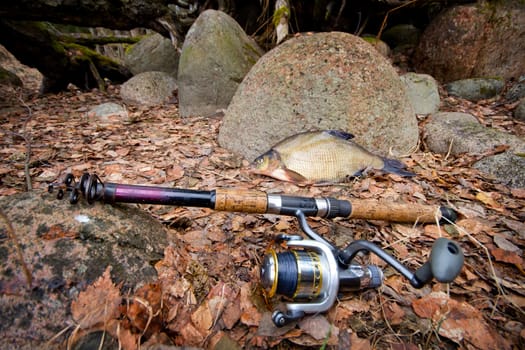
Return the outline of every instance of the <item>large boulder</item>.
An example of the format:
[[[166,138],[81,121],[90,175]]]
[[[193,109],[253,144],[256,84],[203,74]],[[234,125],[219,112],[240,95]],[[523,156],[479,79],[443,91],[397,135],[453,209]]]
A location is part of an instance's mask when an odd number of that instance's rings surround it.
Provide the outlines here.
[[[64,336],[57,336],[72,323],[70,305],[82,290],[101,276],[107,268],[111,268],[111,275],[115,283],[124,285],[127,290],[156,280],[157,274],[153,264],[163,257],[164,248],[168,245],[167,233],[163,226],[143,211],[126,205],[111,206],[98,203],[90,206],[82,202],[72,206],[67,200],[57,200],[54,195],[31,192],[0,198],[0,207],[12,226],[12,234],[4,220],[0,220],[0,231],[3,237],[0,241],[0,331],[6,348],[27,349],[50,348],[45,344],[56,336],[59,342],[64,340]],[[21,254],[32,276],[31,286],[28,285],[14,241],[7,237],[15,236],[21,250]]]
[[[480,2],[473,4],[452,7],[434,19],[425,30],[414,55],[414,65],[420,71],[430,74],[443,83],[467,78],[499,76],[507,79],[516,78],[525,73],[525,2],[521,1],[508,0],[499,2]]]
[[[257,62],[240,85],[227,110],[219,134],[219,144],[251,160],[280,140],[293,134],[312,129],[341,129],[354,134],[356,141],[369,149],[386,155],[391,149],[395,155],[408,152],[418,143],[418,130],[417,121],[403,84],[391,64],[370,45],[358,37],[340,32],[331,32],[293,38],[270,51]]]
[[[215,114],[217,110],[226,108],[240,83],[246,74],[263,53],[262,49],[248,36],[234,19],[221,11],[205,10],[193,24],[187,34],[183,45],[179,63],[178,77],[179,93],[179,110],[182,117],[197,115],[205,116]]]
[[[157,33],[146,37],[141,40],[126,51],[124,59],[125,64],[134,75],[144,72],[151,71],[160,71],[165,72],[176,78],[179,60],[179,54],[176,48],[169,39]]]

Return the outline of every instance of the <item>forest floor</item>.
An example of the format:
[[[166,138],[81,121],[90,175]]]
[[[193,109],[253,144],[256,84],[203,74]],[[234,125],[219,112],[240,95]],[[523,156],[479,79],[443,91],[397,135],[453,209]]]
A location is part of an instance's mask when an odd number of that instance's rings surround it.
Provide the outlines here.
[[[125,348],[131,348],[141,341],[145,344],[174,342],[212,348],[253,347],[284,349],[288,348],[381,349],[486,349],[523,348],[525,343],[525,266],[522,255],[525,244],[525,190],[510,188],[468,166],[480,155],[443,156],[429,152],[424,146],[402,160],[418,176],[409,178],[374,173],[345,183],[323,186],[299,186],[248,173],[248,162],[219,147],[216,141],[222,118],[179,118],[176,104],[154,107],[128,107],[128,116],[102,124],[88,113],[91,107],[104,102],[120,102],[118,87],[109,87],[108,92],[72,90],[55,95],[39,96],[35,86],[25,80],[26,88],[0,87],[0,197],[27,190],[29,174],[33,191],[46,191],[48,183],[60,180],[68,171],[78,176],[84,172],[97,173],[103,181],[208,190],[230,187],[313,197],[330,196],[341,199],[361,199],[446,205],[457,209],[461,215],[455,225],[421,224],[408,225],[377,221],[308,219],[311,228],[340,248],[354,239],[367,239],[386,249],[414,271],[427,259],[433,241],[441,235],[456,240],[464,250],[465,266],[457,279],[449,285],[434,283],[419,290],[412,288],[405,279],[373,256],[362,257],[363,261],[377,264],[385,269],[385,282],[381,288],[342,295],[328,313],[307,318],[297,326],[275,330],[267,315],[277,300],[265,300],[258,281],[261,259],[276,233],[296,234],[300,231],[295,218],[260,215],[214,212],[209,209],[140,205],[161,221],[180,242],[166,251],[165,258],[157,264],[159,283],[146,285],[136,292],[136,300],[111,321],[121,327],[118,336]],[[509,105],[491,99],[474,104],[446,96],[442,109],[472,113],[484,124],[521,136],[525,135],[525,125],[510,118]],[[94,304],[102,291],[117,289],[106,275],[80,295]],[[192,291],[187,298],[169,299],[162,297],[175,291]],[[83,314],[76,303],[72,308],[73,314]]]

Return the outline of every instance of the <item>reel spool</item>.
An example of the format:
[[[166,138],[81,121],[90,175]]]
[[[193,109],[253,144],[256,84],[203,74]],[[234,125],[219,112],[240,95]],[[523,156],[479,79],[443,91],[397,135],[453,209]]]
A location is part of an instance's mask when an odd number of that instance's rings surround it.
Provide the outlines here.
[[[315,313],[327,311],[333,304],[340,291],[354,291],[369,288],[379,287],[382,283],[384,273],[375,265],[357,265],[353,264],[345,268],[340,267],[330,246],[314,240],[303,240],[300,236],[278,235],[276,242],[285,244],[289,249],[282,252],[277,252],[272,248],[265,256],[261,268],[261,282],[270,298],[280,294],[294,301],[286,304],[286,312],[275,310],[271,318],[276,326],[281,327],[302,317],[307,313]]]

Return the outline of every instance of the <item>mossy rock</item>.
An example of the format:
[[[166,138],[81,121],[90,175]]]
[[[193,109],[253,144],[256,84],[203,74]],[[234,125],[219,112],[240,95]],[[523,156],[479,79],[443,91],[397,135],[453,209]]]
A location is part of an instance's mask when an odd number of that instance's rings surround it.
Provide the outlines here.
[[[0,84],[2,85],[6,85],[23,86],[23,82],[21,80],[17,75],[10,71],[0,66]]]

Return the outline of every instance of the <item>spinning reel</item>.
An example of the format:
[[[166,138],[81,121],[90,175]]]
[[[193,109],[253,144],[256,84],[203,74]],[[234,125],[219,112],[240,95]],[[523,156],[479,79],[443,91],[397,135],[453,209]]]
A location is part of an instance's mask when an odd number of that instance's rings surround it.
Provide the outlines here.
[[[456,212],[450,208],[412,204],[389,204],[366,200],[345,200],[328,197],[318,198],[271,194],[259,191],[239,189],[219,189],[208,191],[111,183],[104,183],[97,175],[85,173],[77,183],[72,174],[67,174],[63,182],[50,184],[48,190],[58,189],[57,198],[63,198],[69,192],[69,201],[74,205],[82,195],[89,204],[98,201],[109,203],[141,203],[209,208],[221,211],[286,215],[297,217],[300,227],[309,239],[304,239],[298,235],[278,235],[276,241],[289,249],[283,252],[269,251],[262,263],[260,274],[262,283],[270,297],[281,294],[292,301],[285,304],[286,310],[275,310],[272,316],[274,324],[280,327],[298,319],[306,314],[324,312],[332,306],[340,292],[379,287],[383,280],[383,273],[378,266],[352,264],[353,259],[361,250],[374,253],[408,279],[413,287],[420,288],[435,278],[438,282],[448,283],[453,281],[462,268],[464,259],[462,251],[458,244],[443,237],[435,241],[428,261],[414,273],[389,254],[371,242],[364,240],[352,241],[344,250],[337,249],[310,228],[306,220],[307,216],[330,218],[338,217],[396,221],[401,222],[454,222],[457,216]]]
[[[382,286],[384,272],[376,265],[360,265],[351,263],[359,251],[368,251],[377,255],[408,279],[413,287],[420,288],[435,278],[438,282],[451,283],[462,269],[464,258],[462,251],[458,244],[446,238],[439,238],[433,245],[429,260],[414,273],[386,252],[371,242],[363,240],[352,241],[344,250],[338,250],[312,230],[307,223],[304,215],[299,209],[295,215],[298,219],[301,228],[310,239],[305,239],[297,235],[277,235],[276,242],[284,245],[290,249],[278,253],[272,248],[264,258],[260,271],[261,281],[269,297],[281,295],[293,301],[285,304],[286,310],[275,310],[272,315],[272,320],[278,328],[302,318],[305,314],[323,312],[331,308],[340,292],[353,291]]]

